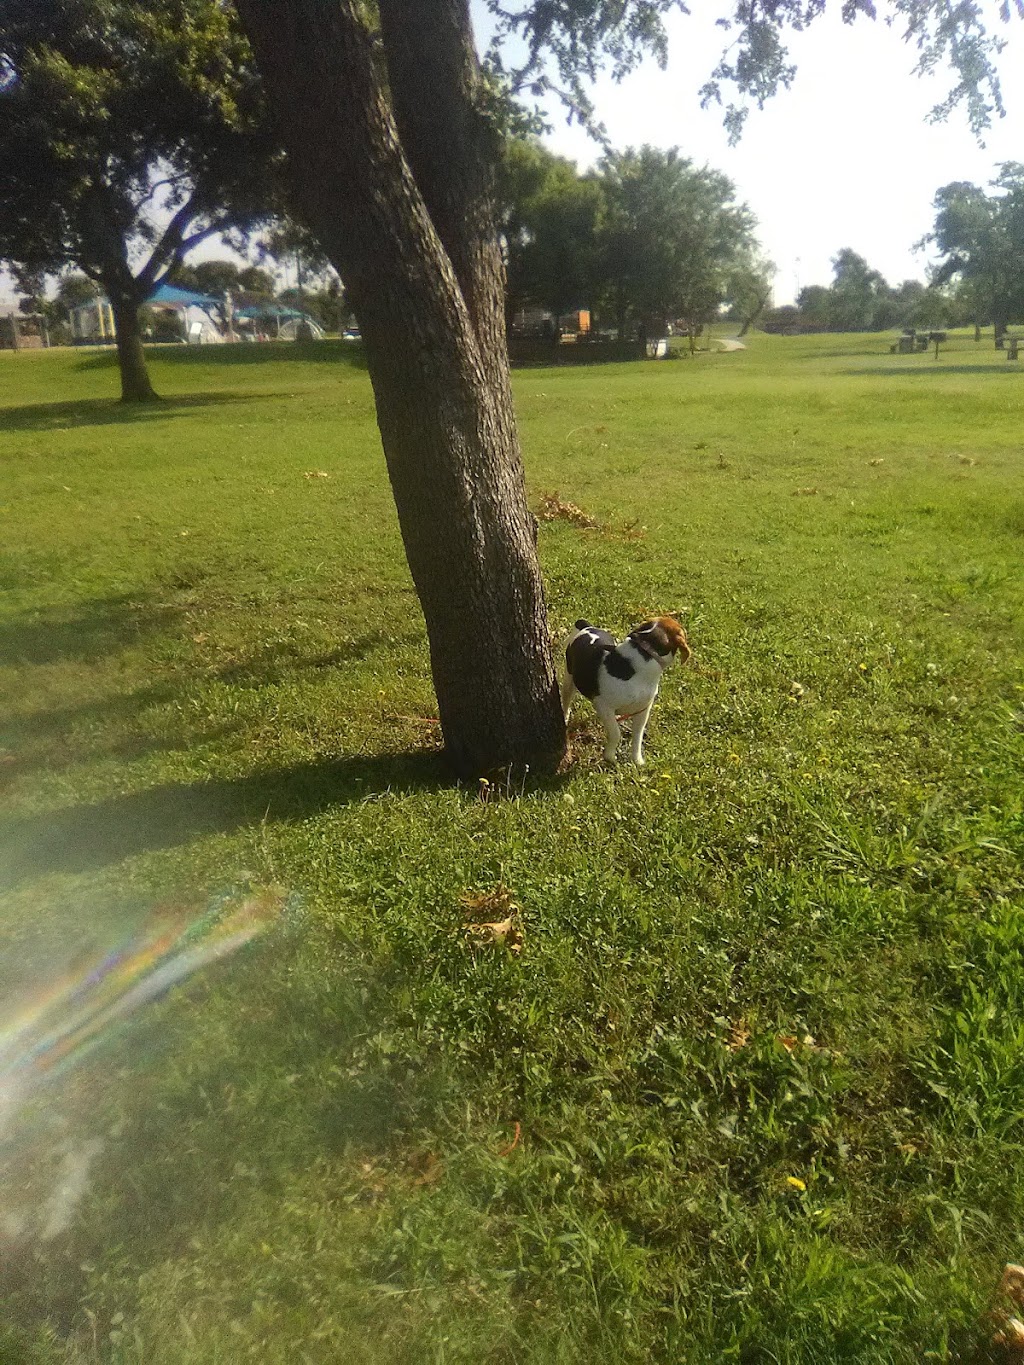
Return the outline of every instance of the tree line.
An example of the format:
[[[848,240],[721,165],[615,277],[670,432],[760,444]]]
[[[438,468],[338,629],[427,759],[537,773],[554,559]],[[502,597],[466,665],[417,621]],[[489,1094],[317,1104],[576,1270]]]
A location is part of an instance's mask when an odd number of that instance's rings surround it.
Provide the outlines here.
[[[750,326],[769,299],[774,268],[761,254],[755,234],[755,219],[747,206],[737,201],[735,187],[723,173],[697,165],[674,148],[666,151],[649,146],[605,153],[594,170],[580,174],[573,162],[548,152],[537,140],[511,139],[504,145],[499,174],[500,231],[506,263],[506,311],[511,320],[526,307],[545,310],[556,319],[585,306],[602,326],[622,337],[638,332],[662,335],[665,322],[681,322],[694,334],[730,303]]]
[[[810,285],[799,290],[795,305],[766,310],[761,324],[768,330],[818,332],[881,331],[894,328],[923,329],[974,326],[977,339],[982,328],[992,328],[997,348],[1011,323],[1024,323],[1024,164],[1004,163],[989,190],[967,182],[955,182],[938,189],[933,202],[934,226],[918,245],[935,249],[941,259],[930,269],[927,283],[911,278],[894,287],[860,255],[846,247],[833,258],[833,279],[829,285]]]

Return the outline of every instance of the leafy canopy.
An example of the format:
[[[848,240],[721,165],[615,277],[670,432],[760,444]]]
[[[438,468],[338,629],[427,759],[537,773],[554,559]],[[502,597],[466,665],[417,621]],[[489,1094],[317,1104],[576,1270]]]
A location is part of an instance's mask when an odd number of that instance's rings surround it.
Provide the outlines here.
[[[103,284],[146,297],[172,265],[202,239],[261,214],[268,193],[270,156],[259,85],[231,10],[217,0],[5,0],[0,10],[0,133],[0,258],[52,273],[73,265]]]
[[[1024,322],[1024,164],[1012,162],[1003,164],[992,186],[994,194],[968,182],[954,182],[939,189],[933,202],[936,214],[933,232],[927,238],[944,258],[935,271],[934,282],[941,284],[956,278],[969,286],[983,309],[994,318]]]
[[[673,12],[690,13],[685,0],[486,0],[497,25],[488,63],[515,91],[556,92],[579,115],[593,124],[593,109],[587,89],[602,64],[608,61],[617,80],[651,54],[663,65],[667,58],[666,16]],[[1004,42],[986,28],[982,5],[976,0],[889,0],[880,7],[885,18],[902,28],[905,41],[916,50],[918,74],[949,65],[955,77],[948,95],[932,112],[940,119],[960,104],[965,106],[972,130],[980,134],[1004,110],[996,62]],[[751,102],[759,107],[781,87],[788,87],[795,73],[784,42],[786,30],[802,30],[826,11],[827,0],[766,0],[759,5],[746,0],[724,0],[718,22],[728,47],[701,91],[703,105],[722,104],[726,90],[736,92],[724,115],[733,140],[738,137]],[[878,17],[874,0],[840,0],[843,22]],[[1024,18],[1024,0],[999,0],[999,17],[1006,23],[1012,10]]]

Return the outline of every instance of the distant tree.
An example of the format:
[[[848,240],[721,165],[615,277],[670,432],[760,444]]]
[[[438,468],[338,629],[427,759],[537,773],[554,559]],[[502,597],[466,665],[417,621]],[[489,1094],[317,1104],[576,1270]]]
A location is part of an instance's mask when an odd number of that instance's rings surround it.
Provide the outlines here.
[[[69,317],[71,310],[91,303],[96,299],[100,291],[97,283],[82,274],[73,273],[62,278],[57,286],[56,300]]]
[[[877,330],[886,324],[880,320],[880,311],[889,294],[889,286],[882,275],[870,267],[864,258],[849,248],[843,248],[832,261],[834,277],[829,293],[829,324],[831,329],[837,331]]]
[[[582,307],[593,308],[597,276],[597,232],[603,201],[601,187],[594,179],[579,176],[573,163],[556,157],[548,165],[548,172],[541,186],[523,207],[527,237],[518,246],[519,292],[532,303],[551,312],[557,321],[562,315]]]
[[[768,309],[762,314],[761,325],[764,330],[773,333],[789,334],[801,331],[803,327],[800,311],[795,305],[784,305],[777,308]]]
[[[966,286],[975,309],[975,321],[984,313],[993,321],[996,347],[1000,347],[1010,321],[1024,319],[1024,163],[1005,163],[993,184],[996,193],[990,194],[968,182],[954,182],[937,191],[934,203],[937,218],[928,239],[944,258],[933,273],[933,282],[939,286],[955,280]]]
[[[138,309],[198,242],[259,215],[269,186],[270,144],[263,130],[261,95],[244,40],[220,0],[5,0],[0,7],[0,185],[0,257],[32,271],[56,274],[72,266],[85,273],[109,299],[114,315],[123,400],[138,401],[154,398],[143,353]]]
[[[725,295],[730,272],[755,255],[754,220],[746,206],[735,202],[735,188],[725,175],[706,167],[700,169],[674,149],[666,151],[647,146],[604,156],[597,176],[604,192],[605,207],[600,234],[601,268],[610,305],[621,334],[631,318],[647,328],[666,319],[684,318],[694,329],[712,318]]]
[[[796,297],[796,307],[798,311],[801,327],[805,330],[826,332],[832,328],[831,294],[828,287],[820,285],[808,285],[799,290]]]
[[[949,298],[938,289],[929,286],[917,279],[910,279],[902,282],[891,291],[892,320],[882,325],[931,329],[951,325],[951,306]]]
[[[268,300],[273,298],[276,290],[276,283],[270,272],[252,264],[241,269],[238,273],[236,282],[239,289],[261,300]]]
[[[561,159],[532,137],[506,137],[500,141],[500,153],[496,170],[495,203],[496,223],[505,271],[506,316],[509,321],[525,305],[532,302],[528,295],[525,253],[533,238],[535,227],[532,220],[531,207]]]
[[[240,271],[239,263],[226,259],[215,259],[192,263],[184,262],[167,275],[167,282],[176,286],[213,296],[222,297],[228,290],[237,290]]]
[[[731,319],[740,323],[739,336],[745,335],[764,313],[771,300],[776,269],[775,264],[753,253],[744,254],[726,273],[724,293]]]
[[[300,298],[306,288],[315,289],[336,276],[333,266],[316,237],[308,228],[293,218],[279,213],[268,230],[256,245],[257,254],[262,261],[271,260],[284,269],[295,271],[296,287]]]
[[[813,331],[880,331],[897,326],[918,327],[938,327],[946,324],[949,314],[949,300],[939,291],[917,280],[906,280],[895,289],[855,251],[845,247],[833,260],[834,277],[831,286],[814,285],[803,287],[797,298],[801,327]]]
[[[18,302],[19,311],[26,315],[41,314],[46,302],[46,276],[42,271],[23,268],[15,272],[15,280],[21,295]]]

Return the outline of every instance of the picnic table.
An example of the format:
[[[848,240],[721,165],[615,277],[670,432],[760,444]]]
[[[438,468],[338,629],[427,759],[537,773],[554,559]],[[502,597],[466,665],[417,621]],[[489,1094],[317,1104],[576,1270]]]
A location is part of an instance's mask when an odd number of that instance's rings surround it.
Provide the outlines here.
[[[896,353],[901,354],[925,353],[931,344],[935,346],[937,357],[939,345],[947,340],[947,333],[943,331],[918,332],[914,329],[906,329],[896,342],[890,346],[890,354]]]

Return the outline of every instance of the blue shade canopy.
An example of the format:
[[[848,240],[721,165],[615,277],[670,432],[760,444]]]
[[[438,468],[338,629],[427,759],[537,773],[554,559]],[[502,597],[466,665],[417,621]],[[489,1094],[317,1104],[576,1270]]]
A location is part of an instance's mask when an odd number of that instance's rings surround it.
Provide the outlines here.
[[[235,317],[246,318],[270,316],[286,320],[308,317],[309,315],[284,305],[271,301],[270,302],[240,306],[233,309]]]
[[[183,289],[164,283],[159,286],[147,302],[185,307],[191,306],[206,307],[213,305],[220,305],[222,300],[214,296],[207,295]]]

